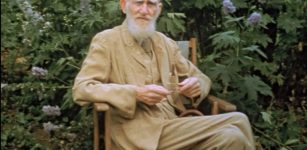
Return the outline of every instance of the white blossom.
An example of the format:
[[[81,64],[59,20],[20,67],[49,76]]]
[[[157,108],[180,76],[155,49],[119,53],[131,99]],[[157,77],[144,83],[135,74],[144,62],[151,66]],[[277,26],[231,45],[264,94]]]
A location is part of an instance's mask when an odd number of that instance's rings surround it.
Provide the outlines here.
[[[46,76],[48,74],[48,70],[38,67],[32,67],[32,69],[31,70],[33,75],[36,76],[40,77],[41,76]]]
[[[46,115],[51,116],[60,116],[61,114],[61,112],[59,106],[55,106],[45,105],[47,106],[43,106],[42,110]]]
[[[26,0],[17,0],[18,5],[20,9],[24,12],[25,16],[31,20],[31,23],[32,21],[35,25],[40,22],[43,22],[44,20],[43,16],[37,11],[34,11],[32,5]]]
[[[60,126],[56,125],[52,124],[54,123],[49,122],[47,123],[43,123],[43,127],[46,132],[51,133],[49,132],[54,131],[60,128]]]

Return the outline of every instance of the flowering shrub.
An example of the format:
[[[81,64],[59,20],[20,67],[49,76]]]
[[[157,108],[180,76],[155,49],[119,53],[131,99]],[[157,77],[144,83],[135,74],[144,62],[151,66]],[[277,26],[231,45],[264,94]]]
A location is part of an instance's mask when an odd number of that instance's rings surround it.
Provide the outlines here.
[[[274,0],[270,1],[241,1],[237,0],[207,1],[192,0],[188,2],[183,2],[179,4],[172,4],[178,6],[183,5],[188,7],[182,7],[173,10],[184,12],[187,17],[187,34],[183,35],[186,37],[196,36],[199,44],[199,67],[213,80],[212,93],[213,93],[234,103],[238,106],[238,110],[247,113],[251,121],[256,136],[257,146],[258,149],[302,149],[306,148],[307,139],[303,136],[306,134],[306,124],[303,118],[302,114],[306,114],[306,86],[306,73],[307,67],[303,60],[306,55],[306,37],[306,14],[307,3],[303,1],[286,1],[288,2]],[[291,93],[289,89],[294,89]]]
[[[73,78],[78,70],[88,44],[92,36],[101,29],[110,26],[120,19],[109,19],[111,15],[107,16],[107,13],[114,15],[116,10],[104,9],[107,6],[102,6],[97,3],[90,6],[92,10],[98,13],[87,13],[83,11],[85,7],[79,7],[79,1],[38,1],[24,0],[10,1],[6,0],[1,2],[1,27],[1,38],[1,60],[1,118],[6,118],[1,120],[2,130],[1,139],[1,149],[88,149],[91,145],[92,129],[91,119],[86,110],[81,111],[80,107],[74,104],[71,97],[71,89]],[[107,23],[102,23],[103,20],[112,20]],[[106,4],[114,5],[114,1]],[[83,5],[87,3],[90,1],[83,1]],[[108,12],[96,11],[98,10],[105,10]],[[76,135],[81,135],[77,138],[74,138]]]
[[[292,1],[264,0],[251,1],[229,0],[218,1],[206,0],[196,0],[182,1],[164,0],[164,12],[158,21],[158,29],[176,40],[187,39],[194,36],[198,39],[199,68],[213,79],[212,92],[220,97],[225,98],[238,106],[239,110],[249,114],[259,149],[304,149],[307,142],[305,117],[306,113],[306,91],[306,49],[306,13],[307,3],[301,0]],[[91,1],[87,0],[49,1],[18,0],[14,1],[4,0],[1,4],[1,130],[1,149],[88,149],[92,147],[92,120],[90,108],[81,108],[73,103],[71,95],[71,86],[81,63],[86,54],[89,43],[95,33],[121,23],[123,16],[118,6],[118,0],[109,0]]]

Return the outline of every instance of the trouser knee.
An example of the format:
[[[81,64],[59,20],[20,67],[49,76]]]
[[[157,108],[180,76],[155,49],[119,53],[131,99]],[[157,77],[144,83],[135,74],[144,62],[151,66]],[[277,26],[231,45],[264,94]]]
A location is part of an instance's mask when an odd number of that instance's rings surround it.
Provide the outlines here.
[[[231,114],[230,112],[232,120],[245,123],[249,123],[249,119],[248,118],[244,113],[238,112],[232,112]]]
[[[222,147],[232,149],[239,149],[237,150],[243,149],[241,150],[247,149],[252,146],[250,142],[246,138],[242,132],[239,128],[233,126],[233,127],[226,128],[220,132],[219,138],[221,141]]]

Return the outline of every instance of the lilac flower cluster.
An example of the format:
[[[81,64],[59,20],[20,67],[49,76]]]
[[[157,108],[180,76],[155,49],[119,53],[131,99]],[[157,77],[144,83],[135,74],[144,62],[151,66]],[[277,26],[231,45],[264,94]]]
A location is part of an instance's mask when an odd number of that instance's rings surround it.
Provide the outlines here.
[[[261,14],[257,13],[258,12],[253,12],[249,17],[247,20],[248,24],[254,26],[259,24],[261,20]]]
[[[49,133],[52,131],[54,131],[60,128],[60,126],[55,125],[50,122],[46,123],[43,123],[44,130]]]
[[[60,108],[58,106],[54,106],[46,105],[48,106],[43,106],[42,110],[46,115],[51,116],[60,116],[61,114]]]
[[[42,15],[37,11],[33,10],[33,7],[28,0],[17,0],[17,3],[19,7],[24,13],[26,16],[26,17],[30,18],[33,23],[36,24],[40,22],[44,21],[44,19]]]
[[[38,77],[42,76],[46,76],[48,72],[49,71],[39,67],[32,67],[31,71],[34,76],[38,76]]]
[[[81,12],[82,14],[86,14],[90,12],[91,8],[90,7],[90,0],[80,0],[80,6]]]
[[[234,13],[236,10],[236,8],[230,0],[223,0],[223,10],[225,14]]]

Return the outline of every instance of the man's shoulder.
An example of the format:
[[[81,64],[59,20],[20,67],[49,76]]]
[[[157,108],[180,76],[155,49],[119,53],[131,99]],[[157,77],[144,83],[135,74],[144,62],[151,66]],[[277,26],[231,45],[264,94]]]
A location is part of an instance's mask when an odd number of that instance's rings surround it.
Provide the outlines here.
[[[156,36],[157,36],[162,40],[165,42],[171,44],[169,43],[175,44],[176,42],[172,39],[163,33],[158,31],[156,31]]]
[[[94,37],[95,38],[106,38],[110,39],[112,38],[116,38],[117,34],[118,36],[119,31],[118,26],[115,27],[110,29],[106,29],[97,33]]]

